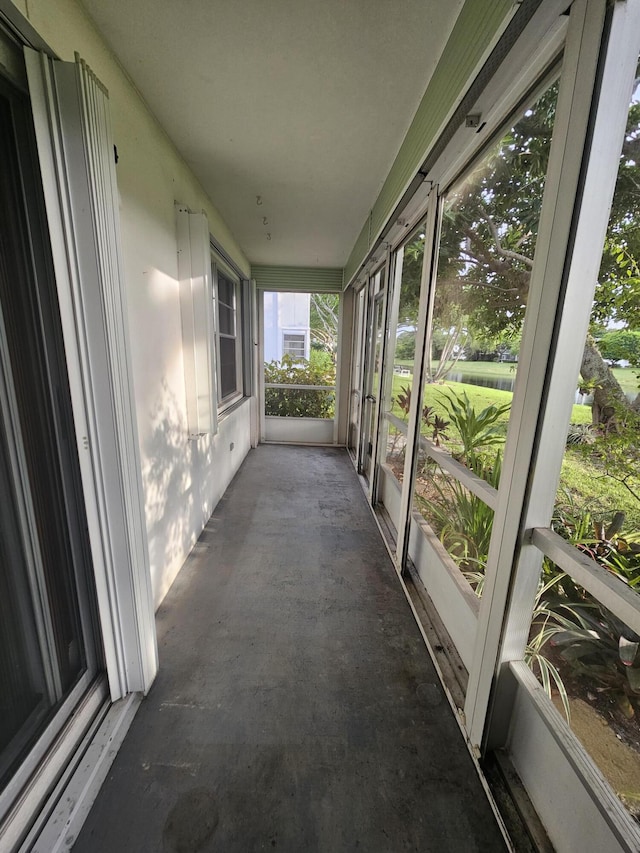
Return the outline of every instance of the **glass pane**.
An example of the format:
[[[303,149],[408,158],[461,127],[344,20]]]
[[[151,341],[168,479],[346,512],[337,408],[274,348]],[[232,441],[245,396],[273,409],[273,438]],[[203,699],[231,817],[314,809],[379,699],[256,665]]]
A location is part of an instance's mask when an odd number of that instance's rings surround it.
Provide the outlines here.
[[[223,338],[221,337],[219,341],[220,353],[220,373],[221,387],[220,391],[221,399],[224,399],[237,391],[236,338]]]
[[[380,390],[380,382],[382,358],[382,348],[384,336],[384,302],[383,295],[379,295],[374,301],[373,336],[373,355],[370,394],[377,400]]]
[[[363,392],[363,361],[366,311],[366,288],[362,288],[357,295],[354,315],[352,345],[352,362],[349,424],[348,447],[352,452],[357,453],[359,439]]]
[[[219,323],[219,330],[220,334],[234,336],[235,334],[235,311],[231,308],[219,303],[218,309]]]
[[[286,417],[333,418],[335,410],[335,396],[337,337],[339,298],[338,294],[327,294],[288,292],[264,292],[264,347],[265,415],[273,417]],[[308,386],[323,386],[319,391]],[[291,385],[306,386],[302,388],[290,388]]]
[[[449,190],[444,200],[431,333],[431,345],[427,355],[426,381],[431,387],[424,400],[449,424],[448,449],[484,477],[484,460],[495,456],[505,436],[525,312],[555,114],[557,87],[554,83],[499,141],[486,151],[479,163]]]
[[[406,423],[400,422],[388,414],[385,414],[385,426],[382,433],[386,436],[385,453],[386,464],[391,470],[395,478],[401,483],[403,479],[406,444],[407,428]]]
[[[432,530],[438,537],[448,552],[453,564],[458,567],[477,594],[481,596],[484,579],[484,571],[488,557],[494,514],[489,506],[435,462],[426,452],[426,442],[423,442],[417,460],[417,476],[414,497],[414,505]]]
[[[235,283],[218,271],[218,299],[219,303],[223,304],[233,309],[235,307],[234,296],[234,291]]]
[[[558,84],[553,84],[495,145],[487,150],[474,168],[450,188],[443,200],[442,219],[429,346],[426,355],[425,384],[421,398],[421,454],[416,471],[414,505],[440,538],[480,595],[494,514],[485,503],[427,458],[432,450],[446,453],[494,487],[498,486],[534,253],[555,112]]]
[[[398,480],[401,476],[404,460],[406,432],[413,386],[417,324],[425,240],[424,222],[413,233],[398,256],[398,263],[402,264],[399,292],[396,296],[398,306],[395,334],[390,341],[387,369],[392,371],[390,399],[384,401],[385,423],[384,431],[383,458]],[[396,420],[386,417],[389,412]]]
[[[15,507],[15,499],[5,452],[5,437],[3,432],[0,450],[0,759],[0,781],[52,706],[54,699],[46,685],[43,652],[39,639],[28,580],[28,571],[18,531],[20,527]]]
[[[582,354],[581,374],[575,396],[553,521],[555,531],[614,575],[626,586],[640,592],[640,420],[638,372],[640,365],[640,179],[640,87],[636,86],[632,99],[587,338],[579,347]],[[589,594],[545,560],[528,652],[531,665],[557,704],[570,718],[571,726],[631,813],[640,819],[640,638]]]
[[[384,319],[385,293],[382,289],[386,270],[382,268],[369,282],[370,294],[373,299],[371,311],[369,312],[364,373],[365,371],[364,398],[362,412],[361,464],[360,469],[368,481],[371,475],[373,442],[377,427],[376,422],[377,404],[380,391],[380,386],[382,363],[382,351],[384,339]]]
[[[0,159],[3,179],[0,183],[0,323],[3,339],[0,368],[11,403],[11,413],[3,411],[0,420],[0,785],[9,778],[23,756],[88,669],[96,669],[91,621],[90,556],[75,443],[68,438],[75,435],[64,357],[61,325],[47,246],[42,243],[41,192],[34,186],[26,105],[0,97]],[[17,507],[26,504],[35,529],[24,529]],[[17,452],[25,463],[19,476],[10,461]],[[25,537],[32,536],[32,560],[26,561]],[[10,415],[18,428],[17,437],[5,426]]]

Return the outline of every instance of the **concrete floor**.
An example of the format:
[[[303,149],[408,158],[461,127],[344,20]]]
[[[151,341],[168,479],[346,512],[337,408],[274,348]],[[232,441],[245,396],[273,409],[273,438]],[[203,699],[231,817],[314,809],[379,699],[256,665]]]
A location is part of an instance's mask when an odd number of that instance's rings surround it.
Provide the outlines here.
[[[158,612],[160,675],[142,705],[74,848],[74,853],[170,853],[279,851],[302,853],[430,851],[464,853],[507,849],[346,453],[339,449],[263,446],[250,452]]]

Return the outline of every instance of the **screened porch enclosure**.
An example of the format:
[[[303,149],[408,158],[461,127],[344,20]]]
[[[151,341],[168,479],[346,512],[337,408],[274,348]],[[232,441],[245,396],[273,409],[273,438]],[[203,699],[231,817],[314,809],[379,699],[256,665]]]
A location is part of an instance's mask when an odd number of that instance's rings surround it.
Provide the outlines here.
[[[366,0],[311,2],[194,0],[185,8],[171,0],[0,0],[0,745],[0,851],[38,853],[62,850],[338,850],[512,850],[524,853],[638,853],[640,843],[640,0],[465,0],[392,4],[383,15]]]
[[[639,132],[637,73],[639,43],[628,45],[624,89],[614,110],[611,99],[619,80],[624,15],[607,20],[600,59],[588,59],[575,40],[595,23],[593,8],[573,9],[563,32],[556,32],[556,51],[514,88],[482,146],[462,140],[432,164],[422,201],[395,229],[355,284],[349,448],[399,572],[418,587],[427,608],[436,611],[442,646],[451,648],[450,688],[457,697],[468,738],[480,755],[505,749],[540,812],[544,812],[551,787],[560,801],[574,803],[575,822],[565,816],[550,836],[571,835],[581,849],[609,849],[608,830],[583,827],[584,814],[617,815],[626,850],[639,844],[638,704],[640,627],[636,584],[640,547],[634,530],[639,508],[633,464],[638,452],[637,387],[626,396],[625,384],[633,374],[629,363],[613,373],[602,357],[615,338],[615,328],[635,329],[637,309],[632,307],[639,218],[635,193],[627,189]],[[582,103],[576,85],[590,64],[600,100],[594,105],[589,94]],[[615,121],[617,143],[606,173],[594,149],[612,138]],[[606,185],[612,208],[596,214],[589,202],[596,187]],[[592,123],[582,166],[568,155]],[[611,287],[624,297],[619,305],[605,304]],[[592,391],[586,402],[574,391]],[[615,451],[627,460],[616,468]],[[550,766],[561,784],[547,778]]]

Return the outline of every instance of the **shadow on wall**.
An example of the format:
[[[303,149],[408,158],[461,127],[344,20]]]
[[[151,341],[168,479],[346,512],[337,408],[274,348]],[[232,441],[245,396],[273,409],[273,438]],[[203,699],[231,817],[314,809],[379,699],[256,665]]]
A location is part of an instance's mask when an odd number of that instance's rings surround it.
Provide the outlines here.
[[[161,398],[150,415],[151,435],[142,448],[142,468],[152,581],[155,607],[160,603],[196,539],[201,510],[196,499],[198,489],[194,479],[193,448],[188,439],[187,425],[176,397],[164,378],[161,387]]]

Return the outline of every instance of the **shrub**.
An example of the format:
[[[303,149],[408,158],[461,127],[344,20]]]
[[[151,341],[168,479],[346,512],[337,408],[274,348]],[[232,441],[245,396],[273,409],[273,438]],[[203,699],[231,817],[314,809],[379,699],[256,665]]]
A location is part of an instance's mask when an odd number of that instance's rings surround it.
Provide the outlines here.
[[[304,359],[296,359],[289,355],[285,355],[280,362],[275,360],[264,364],[265,384],[292,385],[335,386],[336,372],[331,355],[327,352],[312,350],[308,361]],[[265,387],[265,412],[266,416],[325,418],[333,418],[335,411],[335,390],[307,390],[292,388],[273,388]]]

